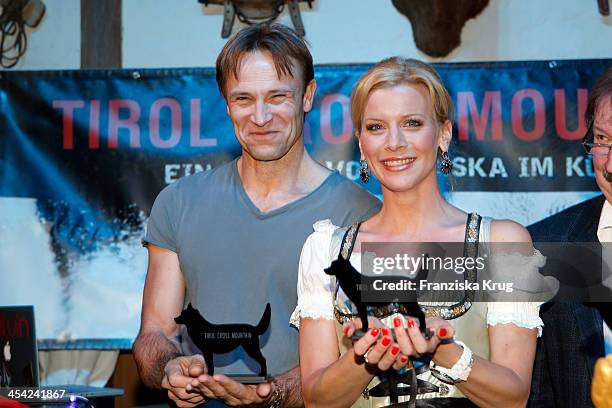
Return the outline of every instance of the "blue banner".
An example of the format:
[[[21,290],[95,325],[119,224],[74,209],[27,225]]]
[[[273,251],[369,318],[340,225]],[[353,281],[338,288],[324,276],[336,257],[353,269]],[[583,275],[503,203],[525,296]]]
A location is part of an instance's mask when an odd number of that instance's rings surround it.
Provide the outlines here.
[[[138,246],[153,200],[162,188],[180,177],[213,168],[241,153],[212,69],[160,69],[144,70],[3,72],[0,81],[0,226],[0,270],[3,283],[0,293],[3,304],[35,304],[37,316],[39,336],[51,339],[106,339],[124,344],[136,336],[147,255]],[[597,191],[592,166],[579,144],[586,131],[584,117],[589,87],[612,60],[585,60],[577,61],[436,64],[455,104],[454,140],[450,152],[454,165],[450,188],[455,192],[506,192],[513,193]],[[350,93],[355,82],[369,66],[365,65],[317,66],[315,70],[318,87],[313,110],[308,114],[304,142],[314,158],[358,182],[359,154],[350,117]],[[363,186],[380,195],[380,187],[375,180]],[[33,288],[26,278],[43,286],[44,290]]]

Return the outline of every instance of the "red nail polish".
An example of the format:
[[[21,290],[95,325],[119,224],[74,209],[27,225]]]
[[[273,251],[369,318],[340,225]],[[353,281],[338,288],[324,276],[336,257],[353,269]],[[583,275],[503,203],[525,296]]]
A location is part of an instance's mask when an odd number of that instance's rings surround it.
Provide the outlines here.
[[[399,352],[400,351],[400,347],[396,345],[394,345],[391,350],[391,354],[393,355],[397,355]]]
[[[393,321],[394,327],[399,328],[401,325],[401,319],[396,317]]]
[[[406,356],[402,356],[400,359],[400,360],[402,363],[406,363],[408,361],[408,357]]]
[[[382,341],[382,345],[386,347],[387,346],[391,343],[391,339],[388,337],[384,337]]]
[[[349,327],[348,326],[343,328],[343,333],[344,331],[345,336],[348,336]]]
[[[415,323],[414,320],[410,319],[408,321],[408,328],[413,328],[415,327]]]
[[[439,337],[443,337],[447,335],[447,329],[445,327],[441,327],[438,331],[438,335]]]
[[[378,328],[375,328],[371,329],[371,335],[374,337],[378,337],[379,333],[379,329]]]
[[[389,334],[389,329],[385,327],[384,329],[383,327],[381,331],[383,336],[388,336]]]

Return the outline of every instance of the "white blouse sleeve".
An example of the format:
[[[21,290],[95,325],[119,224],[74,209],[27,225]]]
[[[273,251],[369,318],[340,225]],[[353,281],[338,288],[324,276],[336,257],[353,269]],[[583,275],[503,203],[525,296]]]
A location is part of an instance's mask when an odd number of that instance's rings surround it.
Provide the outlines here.
[[[491,326],[499,324],[506,324],[511,323],[519,327],[531,329],[537,328],[539,338],[542,334],[543,322],[539,315],[540,302],[492,302],[488,304],[487,319],[487,324]]]
[[[297,306],[290,317],[290,324],[299,329],[300,318],[305,318],[335,320],[332,299],[332,280],[330,275],[325,274],[324,269],[331,265],[330,248],[333,233],[338,227],[334,226],[329,219],[316,222],[313,226],[314,231],[307,239],[302,249],[299,264],[297,290],[298,301]]]
[[[507,324],[511,323],[520,327],[538,330],[538,338],[542,335],[543,322],[539,315],[539,312],[543,297],[552,297],[558,288],[558,282],[553,278],[540,275],[539,270],[545,263],[545,257],[536,249],[531,257],[511,255],[498,258],[496,262],[503,263],[503,269],[512,271],[512,280],[517,301],[508,302],[500,301],[488,303],[487,320],[487,325]],[[537,300],[531,301],[521,301],[517,299],[528,299],[536,293]]]

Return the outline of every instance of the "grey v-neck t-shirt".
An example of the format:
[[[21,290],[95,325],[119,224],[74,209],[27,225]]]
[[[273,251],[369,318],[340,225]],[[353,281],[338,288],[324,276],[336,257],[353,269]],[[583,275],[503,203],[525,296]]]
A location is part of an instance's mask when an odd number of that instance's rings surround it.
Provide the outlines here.
[[[344,226],[369,217],[379,211],[379,200],[337,172],[332,172],[321,185],[306,196],[270,212],[261,212],[251,201],[244,189],[234,160],[211,170],[182,178],[161,191],[153,206],[144,241],[177,252],[186,286],[185,306],[191,303],[208,321],[219,324],[242,323],[256,325],[261,318],[267,302],[271,303],[271,322],[267,332],[260,337],[261,352],[267,360],[268,374],[277,375],[298,364],[298,333],[288,322],[297,302],[296,291],[298,264],[302,246],[316,221],[329,218],[335,225]],[[258,373],[259,365],[240,347],[232,352],[214,355],[215,373],[240,374]],[[201,353],[181,325],[181,343],[185,354]]]

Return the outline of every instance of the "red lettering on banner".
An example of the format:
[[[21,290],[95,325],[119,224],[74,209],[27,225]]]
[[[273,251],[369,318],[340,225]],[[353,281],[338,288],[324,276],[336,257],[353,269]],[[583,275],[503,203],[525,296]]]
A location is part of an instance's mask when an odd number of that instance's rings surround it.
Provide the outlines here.
[[[577,91],[577,122],[578,124],[575,130],[571,131],[567,129],[566,106],[566,94],[564,89],[556,89],[554,92],[555,116],[555,129],[560,138],[567,140],[578,140],[583,138],[587,130],[584,117],[587,106],[588,90],[580,87]]]
[[[322,138],[326,143],[335,145],[345,143],[350,140],[353,132],[353,127],[349,112],[350,100],[346,95],[337,93],[324,96],[321,105],[321,118],[320,122]],[[331,109],[334,103],[339,103],[342,108],[342,132],[338,135],[333,135],[331,124]]]
[[[484,93],[481,111],[478,111],[473,92],[457,92],[458,118],[458,139],[461,141],[467,141],[469,137],[469,129],[468,112],[473,123],[476,140],[485,140],[486,129],[489,122],[489,116],[491,119],[491,140],[502,140],[502,122],[501,91],[488,91]]]
[[[121,99],[109,100],[109,121],[108,126],[109,130],[108,143],[109,148],[118,148],[118,132],[120,128],[128,129],[129,133],[130,147],[140,148],[140,128],[137,122],[139,120],[141,111],[138,103],[133,100]],[[120,109],[127,109],[129,112],[129,116],[124,119],[119,119],[119,113]]]
[[[512,99],[511,112],[511,118],[513,133],[520,139],[526,141],[531,141],[540,139],[544,134],[546,122],[545,119],[545,102],[541,93],[534,89],[524,89],[516,92]],[[530,131],[525,130],[523,123],[523,101],[527,98],[532,99],[534,106],[534,128]]]
[[[54,100],[51,105],[55,108],[62,109],[63,127],[63,149],[69,150],[74,148],[74,125],[73,114],[75,109],[83,108],[85,104],[83,100]]]
[[[149,118],[149,132],[152,145],[159,148],[165,148],[165,149],[174,147],[180,142],[182,126],[181,109],[179,104],[174,98],[160,98],[153,103],[150,109]],[[160,132],[160,113],[163,108],[169,108],[170,112],[170,137],[166,140],[162,139]]]
[[[92,100],[90,103],[89,133],[89,149],[98,149],[100,144],[99,132],[100,122],[100,100]]]
[[[141,131],[150,137],[151,144],[157,148],[168,149],[177,146],[186,135],[188,129],[183,129],[183,112],[181,102],[171,97],[156,99],[151,106],[141,106],[137,100],[115,99],[109,101],[93,100],[52,100],[52,107],[61,110],[63,128],[62,141],[63,149],[70,150],[75,149],[75,131],[84,133],[84,129],[75,128],[77,123],[83,127],[88,125],[88,149],[100,149],[104,133],[101,127],[108,114],[108,149],[118,148],[120,130],[125,143],[131,148],[141,148]],[[474,92],[457,92],[458,139],[465,142],[471,137],[477,141],[503,140],[501,91],[487,91],[483,93],[482,102],[476,100]],[[511,97],[511,107],[503,106],[505,110],[511,109],[511,126],[516,138],[523,141],[537,141],[546,133],[546,102],[543,95],[536,89],[520,89]],[[347,143],[352,138],[353,126],[350,117],[350,98],[344,94],[334,93],[323,97],[320,110],[320,131],[325,144],[335,145]],[[554,89],[554,100],[548,103],[554,103],[555,127],[560,139],[577,140],[583,137],[586,131],[584,119],[588,96],[588,91],[582,87],[576,90],[576,121],[568,119],[568,98],[566,89]],[[193,98],[189,100],[189,147],[213,147],[218,145],[217,137],[205,137],[202,133],[202,114],[201,99]],[[306,123],[304,127],[304,143],[308,145],[312,143],[310,124]],[[161,115],[170,122],[168,134],[160,135]],[[336,122],[332,128],[332,109],[342,109]],[[140,122],[143,111],[149,111],[148,125]],[[533,103],[533,126],[527,125],[531,120],[522,116],[532,116],[531,103]],[[574,129],[568,129],[568,124],[578,123]]]
[[[208,138],[200,137],[201,129],[201,124],[200,120],[201,112],[201,103],[200,99],[194,99],[196,98],[190,100],[190,146],[195,147],[208,147],[217,146],[217,138]]]
[[[9,338],[30,337],[30,329],[28,320],[24,318],[19,315],[15,316],[10,316],[0,315],[0,337],[5,338]],[[2,343],[0,346],[4,346]]]

